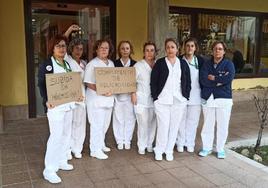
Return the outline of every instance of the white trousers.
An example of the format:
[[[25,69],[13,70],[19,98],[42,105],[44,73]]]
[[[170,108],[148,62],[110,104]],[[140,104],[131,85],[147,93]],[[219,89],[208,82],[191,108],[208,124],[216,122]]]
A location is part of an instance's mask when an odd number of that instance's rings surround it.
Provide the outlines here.
[[[83,148],[83,144],[85,139],[86,133],[86,110],[85,106],[79,105],[76,106],[78,107],[74,109],[73,114],[72,130],[71,137],[71,144],[70,148],[72,152],[77,153],[81,153]]]
[[[136,118],[135,119],[134,109],[133,105],[130,100],[122,101],[118,101],[117,99],[114,106],[113,117],[113,131],[115,139],[117,144],[130,144],[131,142],[135,126]]]
[[[157,128],[156,145],[154,149],[154,152],[158,154],[166,153],[167,154],[172,154],[176,140],[178,132],[179,127],[183,125],[183,118],[185,111],[187,102],[180,103],[178,102],[171,105],[159,104],[157,100],[154,104],[155,104],[155,111],[157,119]]]
[[[182,146],[190,147],[194,147],[195,145],[195,143],[196,133],[199,122],[201,110],[201,105],[187,105],[185,115],[183,119],[184,124],[181,126],[179,128],[177,140],[177,146],[184,147]]]
[[[105,145],[105,136],[110,124],[112,111],[112,107],[107,108],[103,107],[92,107],[89,105],[87,105],[87,110],[88,118],[90,125],[90,151],[93,152],[101,151],[102,149]]]
[[[216,151],[219,152],[223,150],[227,139],[228,133],[229,123],[231,112],[232,106],[222,107],[209,107],[203,106],[204,122],[204,124],[201,132],[201,136],[204,150],[212,150],[213,146],[214,134],[214,128],[217,121],[217,127],[216,138],[217,136],[216,145]]]
[[[149,147],[150,148],[152,148],[153,142],[155,137],[156,127],[156,118],[154,110],[154,108],[148,108],[140,107],[139,112],[136,112],[137,124],[138,124],[137,135],[137,143],[139,150],[144,150]]]
[[[60,164],[63,163],[67,163],[67,159],[66,152],[67,151],[70,144],[71,134],[72,122],[73,110],[63,111],[61,111],[53,109],[49,109],[47,113],[48,120],[49,124],[50,135],[47,144],[47,148],[45,156],[45,170],[47,171],[56,172],[58,169]]]

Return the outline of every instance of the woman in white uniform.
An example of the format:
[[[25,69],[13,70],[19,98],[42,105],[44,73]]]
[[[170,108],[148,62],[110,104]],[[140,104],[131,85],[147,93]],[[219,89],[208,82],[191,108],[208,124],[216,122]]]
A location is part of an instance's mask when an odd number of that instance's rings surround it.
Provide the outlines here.
[[[44,178],[51,183],[61,183],[61,178],[55,173],[59,170],[72,170],[73,166],[67,163],[67,159],[66,152],[68,148],[71,135],[72,120],[73,114],[73,109],[76,107],[75,102],[72,102],[55,106],[47,102],[47,95],[45,74],[64,73],[72,71],[70,65],[64,59],[66,52],[66,38],[60,35],[56,35],[50,43],[50,53],[52,56],[42,64],[41,64],[39,68],[38,79],[38,84],[40,91],[40,93],[43,98],[43,102],[48,119],[49,125],[50,135],[47,144],[47,148],[45,156],[45,168],[43,172]]]
[[[173,151],[175,144],[178,132],[179,126],[183,125],[183,119],[186,108],[187,102],[189,98],[190,90],[190,73],[189,68],[185,61],[180,61],[177,56],[178,50],[178,45],[174,39],[168,38],[170,39],[166,39],[165,44],[166,57],[161,58],[157,60],[155,65],[152,70],[151,77],[151,91],[152,97],[154,101],[155,110],[157,121],[157,128],[156,145],[154,149],[155,155],[155,160],[162,160],[162,154],[165,153],[167,161],[171,161],[174,159],[173,155]]]
[[[84,77],[84,81],[87,87],[86,92],[86,102],[89,124],[90,122],[90,156],[94,157],[98,159],[106,159],[109,157],[103,152],[109,152],[110,148],[106,147],[105,142],[105,136],[107,131],[110,124],[112,110],[114,103],[114,96],[110,92],[103,95],[98,95],[96,92],[96,80],[94,71],[95,67],[114,67],[114,63],[108,58],[111,56],[113,49],[111,42],[108,40],[97,40],[94,46],[94,55],[93,53],[94,58],[87,64]]]
[[[226,50],[226,46],[224,42],[220,41],[217,41],[212,44],[213,57],[209,61],[205,62],[200,71],[200,80],[202,88],[201,92],[204,121],[203,127],[201,133],[203,147],[199,154],[200,156],[204,157],[212,153],[213,142],[214,138],[214,129],[217,121],[216,143],[216,147],[217,157],[220,159],[224,159],[226,156],[224,149],[228,134],[229,122],[233,103],[232,98],[232,81],[235,75],[235,70],[233,62],[230,61],[224,57]]]
[[[194,152],[196,133],[199,121],[201,110],[201,90],[199,82],[199,71],[202,66],[203,62],[203,58],[195,54],[198,52],[198,47],[197,40],[193,38],[188,38],[184,43],[184,51],[185,53],[180,60],[182,61],[186,61],[188,66],[190,70],[191,82],[191,88],[189,101],[187,102],[187,106],[185,116],[183,121],[184,125],[180,126],[177,139],[177,151],[179,152],[183,152],[184,150],[184,146],[186,146],[188,152]]]
[[[72,154],[70,153],[73,153],[74,157],[78,159],[83,157],[81,153],[83,148],[83,144],[85,139],[86,133],[86,110],[85,101],[81,101],[83,102],[76,103],[77,106],[74,111],[73,115],[72,132],[71,136],[70,149],[68,152],[68,160],[72,159]],[[86,62],[83,60],[81,58],[83,54],[83,49],[84,49],[82,40],[78,38],[72,40],[69,44],[68,49],[68,54],[66,54],[65,59],[70,65],[71,68],[73,72],[80,72],[82,81],[84,78],[84,73],[86,65]],[[83,96],[85,96],[85,86],[82,82],[81,87]]]
[[[134,66],[136,70],[137,89],[136,93],[132,93],[132,102],[134,105],[135,112],[137,120],[138,127],[137,132],[137,137],[138,153],[142,155],[145,154],[145,148],[149,152],[153,152],[153,142],[155,137],[156,125],[156,119],[155,115],[154,110],[153,100],[151,96],[150,83],[151,72],[155,62],[156,51],[156,47],[155,43],[151,42],[146,42],[143,47],[144,59],[137,62]]]
[[[83,144],[85,139],[86,133],[86,117],[85,96],[85,86],[83,82],[81,86],[83,97],[84,95],[84,100],[78,103],[76,103],[77,107],[74,111],[73,116],[72,131],[70,144],[70,148],[67,152],[68,160],[72,160],[72,152],[74,156],[76,159],[82,158],[82,154]],[[81,74],[81,78],[83,81],[84,77],[84,72],[86,65],[86,61],[83,60],[82,57],[84,50],[84,43],[82,39],[76,38],[69,43],[68,48],[68,52],[65,56],[65,60],[69,63],[71,67],[73,72],[80,72]],[[80,29],[79,25],[73,24],[67,30],[64,35],[65,35],[68,39],[70,34],[74,31],[79,31]]]
[[[134,112],[133,104],[131,102],[131,96],[128,92],[128,94],[119,94],[115,95],[115,102],[113,112],[113,130],[118,149],[121,150],[125,147],[127,150],[131,148],[131,142],[135,126],[136,120]],[[117,59],[114,63],[115,67],[133,67],[133,66],[136,62],[130,56],[134,53],[132,44],[128,41],[120,41],[118,45],[118,53],[119,59]]]

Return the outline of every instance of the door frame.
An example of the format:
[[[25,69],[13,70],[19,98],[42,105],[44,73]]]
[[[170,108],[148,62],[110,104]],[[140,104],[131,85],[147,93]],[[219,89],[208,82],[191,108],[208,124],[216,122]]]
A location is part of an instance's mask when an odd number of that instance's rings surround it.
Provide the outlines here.
[[[53,2],[57,3],[57,2],[62,4],[63,2],[59,0],[24,0],[24,10],[25,32],[26,53],[27,73],[27,80],[28,104],[29,118],[36,118],[37,113],[36,104],[37,103],[36,98],[35,89],[36,89],[35,85],[35,81],[34,58],[34,44],[32,32],[32,2]],[[110,21],[111,29],[110,27],[111,35],[111,39],[114,45],[115,43],[116,45],[116,0],[78,0],[80,1],[74,0],[65,0],[64,3],[86,4],[93,5],[99,5],[108,6],[110,9]]]

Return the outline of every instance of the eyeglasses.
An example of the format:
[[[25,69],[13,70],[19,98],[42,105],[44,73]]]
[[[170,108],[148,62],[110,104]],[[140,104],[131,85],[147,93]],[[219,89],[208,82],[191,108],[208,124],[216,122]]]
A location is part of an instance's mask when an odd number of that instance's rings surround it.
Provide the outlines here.
[[[57,48],[65,48],[68,47],[64,44],[60,45],[61,44],[58,44],[54,46]]]

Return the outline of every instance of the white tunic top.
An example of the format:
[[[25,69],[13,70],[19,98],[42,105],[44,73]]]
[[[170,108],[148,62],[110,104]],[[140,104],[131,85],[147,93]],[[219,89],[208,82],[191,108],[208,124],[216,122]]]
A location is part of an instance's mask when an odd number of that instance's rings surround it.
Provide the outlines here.
[[[201,90],[199,82],[199,76],[198,61],[196,57],[197,56],[194,56],[191,62],[187,62],[189,61],[184,57],[183,58],[187,63],[189,67],[190,71],[191,81],[191,88],[190,97],[188,103],[188,105],[201,105]]]
[[[180,102],[186,102],[187,100],[186,98],[182,96],[181,89],[181,72],[180,61],[177,57],[174,65],[172,65],[169,61],[167,57],[166,56],[165,60],[169,70],[168,78],[167,79],[165,85],[163,89],[158,97],[158,103],[162,104],[166,104],[170,105],[174,104],[174,99]]]
[[[119,94],[115,95],[115,100],[118,101],[122,101],[120,102],[125,101],[130,101],[131,99],[131,95],[126,93],[124,94]],[[122,62],[123,67],[130,67],[130,61],[131,63],[130,58],[126,64],[125,65],[121,59],[120,60],[121,64]]]
[[[84,70],[86,66],[86,62],[83,60],[80,61],[80,64],[77,63],[76,60],[74,60],[71,56],[66,54],[64,58],[69,64],[73,72],[80,72],[81,77],[82,81],[81,85],[82,93],[82,94],[85,98],[85,86],[83,81],[84,79],[84,74],[85,70]],[[79,104],[83,105],[83,102],[79,102]]]
[[[53,110],[60,111],[67,111],[75,108],[76,106],[75,107],[75,102],[71,102],[63,104],[62,104],[55,107],[51,109],[48,109],[48,111],[55,111]],[[66,70],[62,67],[59,65],[58,64],[54,58],[52,57],[54,56],[51,57],[53,69],[54,72],[52,73],[66,73]],[[71,69],[71,67],[68,67],[69,68]],[[66,65],[68,66],[68,64]]]
[[[113,107],[114,101],[114,95],[107,97],[102,95],[98,95],[95,91],[87,87],[86,92],[86,98],[87,104],[93,104],[93,106],[98,108],[99,106],[100,108],[107,107]],[[114,67],[114,65],[112,61],[108,60],[108,65],[102,61],[102,60],[97,57],[96,57],[93,59],[87,64],[84,77],[84,81],[85,83],[96,84],[95,73],[94,71],[95,67]]]
[[[146,107],[146,108],[153,107],[153,100],[151,96],[150,84],[150,80],[152,68],[149,65],[145,60],[140,60],[142,61],[138,61],[134,66],[136,70],[136,75],[137,89],[136,93],[137,97],[137,106]]]

